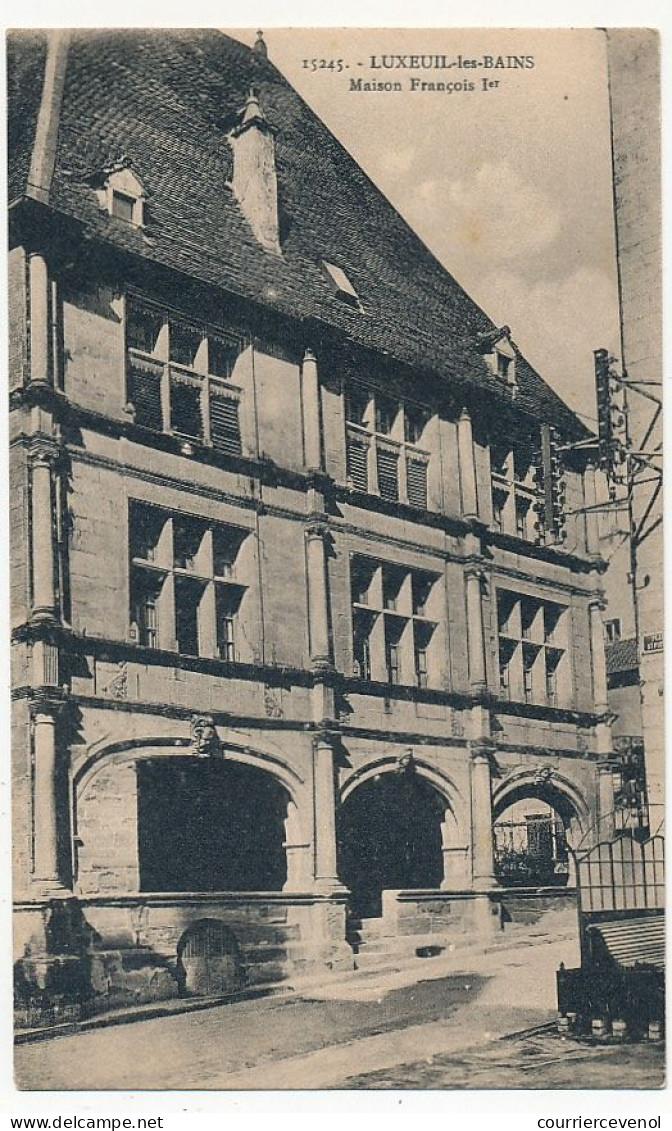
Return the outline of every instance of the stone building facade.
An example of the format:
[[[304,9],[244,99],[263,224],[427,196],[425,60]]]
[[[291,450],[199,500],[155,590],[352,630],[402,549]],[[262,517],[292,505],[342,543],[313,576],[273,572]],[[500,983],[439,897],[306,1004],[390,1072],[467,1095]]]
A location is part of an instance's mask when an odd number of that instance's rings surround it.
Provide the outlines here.
[[[599,815],[611,812],[610,735],[602,632],[601,565],[594,516],[594,471],[571,449],[565,456],[565,540],[537,527],[535,461],[541,423],[552,424],[566,443],[585,437],[581,425],[521,356],[506,327],[498,329],[441,267],[268,61],[262,40],[252,51],[216,32],[17,34],[10,43],[10,261],[14,847],[17,986],[24,1010],[56,1000],[80,1008],[277,981],[316,969],[350,969],[368,927],[394,945],[444,942],[500,923],[502,906],[561,891],[552,881],[510,886],[497,853],[497,823],[523,801],[551,812],[569,844],[587,843]],[[552,836],[546,823],[534,843]]]

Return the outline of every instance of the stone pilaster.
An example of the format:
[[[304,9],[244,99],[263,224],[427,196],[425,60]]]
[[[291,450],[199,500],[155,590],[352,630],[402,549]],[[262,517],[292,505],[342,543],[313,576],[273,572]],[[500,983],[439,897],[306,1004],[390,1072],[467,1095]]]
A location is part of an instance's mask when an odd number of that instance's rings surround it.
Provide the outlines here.
[[[54,468],[56,454],[51,445],[37,446],[31,454],[30,462],[31,472],[31,551],[33,594],[31,620],[56,620],[55,557],[53,518],[54,496]]]
[[[606,663],[603,621],[602,616],[604,604],[601,599],[596,598],[589,603],[591,660],[593,680],[593,705],[596,713],[605,713],[608,709]]]
[[[465,518],[478,518],[478,510],[477,485],[471,418],[466,408],[464,408],[458,421],[457,430],[459,470],[463,513]]]
[[[49,294],[50,283],[47,262],[42,254],[34,253],[29,256],[28,267],[29,285],[30,323],[29,341],[30,349],[30,380],[32,384],[49,385],[51,378],[51,368],[49,363],[50,345]]]
[[[324,669],[331,667],[331,652],[329,632],[329,616],[325,541],[328,535],[327,525],[317,520],[309,522],[305,532],[307,572],[308,576],[308,599],[310,658],[313,669]]]
[[[482,589],[484,578],[483,570],[478,567],[469,566],[465,571],[469,670],[470,685],[473,691],[480,691],[485,689],[487,685],[487,675],[482,600]]]
[[[490,759],[491,751],[491,744],[485,740],[471,742],[471,807],[472,829],[472,887],[477,890],[490,888],[495,885],[494,866],[494,847]]]
[[[320,413],[320,396],[316,355],[308,348],[304,355],[301,371],[304,437],[305,463],[308,471],[323,471],[323,463],[321,442]]]
[[[34,796],[33,819],[34,857],[34,881],[41,895],[54,896],[68,894],[60,871],[59,850],[58,773],[57,720],[61,705],[60,701],[41,695],[31,706],[34,760]]]

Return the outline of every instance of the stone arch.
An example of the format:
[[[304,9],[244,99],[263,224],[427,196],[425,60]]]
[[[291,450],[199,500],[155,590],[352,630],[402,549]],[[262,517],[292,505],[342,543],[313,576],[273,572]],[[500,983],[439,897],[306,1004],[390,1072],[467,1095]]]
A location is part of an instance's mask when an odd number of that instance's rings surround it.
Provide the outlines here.
[[[497,819],[516,800],[535,799],[546,802],[558,811],[567,823],[571,820],[575,820],[582,835],[587,831],[592,820],[590,807],[583,793],[576,784],[553,768],[541,766],[516,769],[506,776],[494,789],[492,798],[493,820]]]
[[[574,853],[591,823],[591,811],[583,793],[573,781],[548,765],[516,769],[494,788],[492,806],[495,847],[495,869],[501,883],[561,886],[573,887],[576,881]],[[550,812],[516,813],[515,808],[509,819],[505,819],[507,812],[519,802],[539,802],[549,807]]]
[[[457,836],[464,838],[468,837],[468,822],[466,818],[466,804],[460,791],[450,776],[424,760],[413,755],[413,764],[415,772],[430,783],[446,803],[446,808],[451,811]],[[366,782],[381,774],[398,772],[400,764],[399,756],[386,755],[367,762],[364,766],[352,772],[344,781],[340,790],[340,802],[345,802],[352,793]]]
[[[140,758],[167,757],[187,757],[192,755],[192,744],[190,738],[149,736],[92,746],[87,755],[73,774],[73,793],[75,797],[81,794],[89,780],[111,758],[118,764],[126,761],[136,761]],[[246,764],[255,765],[274,775],[286,789],[300,812],[302,809],[303,794],[306,784],[305,778],[284,758],[260,747],[223,740],[222,745],[223,757]]]
[[[278,814],[279,843],[284,854],[287,875],[278,881],[285,890],[305,890],[309,885],[312,809],[306,782],[299,772],[276,754],[225,741],[222,754],[196,759],[190,739],[154,736],[98,745],[81,763],[73,776],[72,796],[74,841],[73,850],[79,889],[85,892],[129,892],[149,889],[143,882],[140,804],[142,781],[152,764],[160,768],[162,761],[173,769],[188,762],[198,780],[211,769],[214,778],[218,776],[217,767],[236,766],[268,777],[269,785],[263,791],[278,795],[274,806],[285,806]],[[278,786],[277,790],[270,787],[270,778]],[[114,822],[105,816],[114,811]]]
[[[357,917],[377,916],[381,913],[384,890],[462,888],[468,886],[468,840],[463,827],[462,806],[455,800],[460,796],[452,781],[423,760],[385,756],[369,763],[348,777],[343,786],[337,822],[338,831],[339,875],[351,891],[351,909]]]

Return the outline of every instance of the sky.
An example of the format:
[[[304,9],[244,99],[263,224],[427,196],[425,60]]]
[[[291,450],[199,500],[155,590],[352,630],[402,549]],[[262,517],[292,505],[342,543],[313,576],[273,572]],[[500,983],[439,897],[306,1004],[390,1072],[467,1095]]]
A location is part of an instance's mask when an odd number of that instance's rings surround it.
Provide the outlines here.
[[[269,56],[438,258],[496,323],[509,325],[516,345],[560,395],[591,423],[594,418],[593,349],[604,346],[618,357],[619,344],[605,40],[602,31],[589,29],[272,29],[264,32]],[[371,70],[370,56],[416,53],[475,59],[501,55],[533,56],[533,69]],[[473,81],[475,91],[433,92],[407,89],[412,77],[425,81]],[[366,80],[402,81],[402,92],[351,92],[352,76]],[[342,59],[350,71],[305,68],[303,60]],[[229,33],[251,45],[256,32],[237,29]],[[497,88],[482,89],[482,78],[498,80]]]

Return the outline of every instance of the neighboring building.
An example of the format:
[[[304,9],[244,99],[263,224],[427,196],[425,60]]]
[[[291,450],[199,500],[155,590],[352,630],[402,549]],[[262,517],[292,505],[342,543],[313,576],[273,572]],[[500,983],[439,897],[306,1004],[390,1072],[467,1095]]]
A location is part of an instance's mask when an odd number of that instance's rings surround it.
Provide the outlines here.
[[[641,689],[641,719],[649,802],[658,807],[657,825],[662,814],[664,779],[663,636],[662,427],[662,296],[659,36],[656,31],[640,28],[607,30],[617,252],[621,317],[621,367],[632,387],[627,394],[630,436],[634,450],[648,452],[648,462],[642,465],[632,496],[632,521],[636,535],[633,561],[627,551],[616,555],[605,582],[609,601],[606,618],[635,615],[626,635],[635,637],[638,673]],[[622,511],[619,525],[627,530],[628,516]]]
[[[541,423],[551,423],[567,442],[586,437],[575,417],[430,253],[267,59],[263,40],[252,50],[217,32],[109,32],[10,36],[10,260],[14,838],[17,974],[21,1000],[33,1010],[55,995],[87,1006],[275,980],[315,967],[353,968],[352,927],[372,917],[390,938],[447,940],[485,921],[523,880],[527,890],[567,883],[567,843],[588,843],[599,819],[613,809],[597,531],[594,474],[577,452],[567,454],[565,540],[535,520],[541,500],[535,470]],[[517,868],[521,853],[541,866]]]

